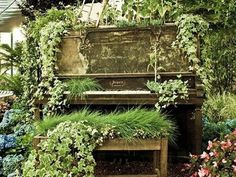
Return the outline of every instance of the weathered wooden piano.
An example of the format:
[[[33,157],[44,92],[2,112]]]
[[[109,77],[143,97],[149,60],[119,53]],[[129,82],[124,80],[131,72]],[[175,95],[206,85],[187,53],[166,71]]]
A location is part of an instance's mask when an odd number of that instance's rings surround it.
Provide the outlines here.
[[[154,80],[155,75],[154,70],[150,65],[150,58],[151,48],[154,42],[158,41],[164,54],[157,62],[158,67],[161,68],[158,72],[160,82],[171,79],[176,79],[178,75],[181,75],[181,79],[188,82],[189,99],[185,100],[178,99],[176,105],[171,105],[163,111],[176,121],[179,127],[180,136],[178,138],[176,149],[184,149],[185,152],[200,153],[202,133],[202,125],[201,108],[203,101],[203,90],[199,79],[194,72],[189,72],[189,64],[188,60],[179,49],[173,48],[172,44],[176,37],[177,27],[172,24],[168,24],[160,28],[91,28],[81,32],[73,32],[64,37],[61,47],[61,51],[58,55],[58,66],[57,75],[59,79],[64,80],[81,77],[87,77],[94,78],[101,86],[104,89],[100,91],[87,91],[84,98],[73,98],[69,100],[69,104],[79,107],[90,105],[91,106],[115,107],[119,105],[130,107],[135,106],[141,106],[153,108],[155,103],[158,102],[158,96],[147,88],[146,84],[148,80]],[[48,100],[41,100],[36,104],[43,104]],[[199,48],[197,52],[199,55]]]

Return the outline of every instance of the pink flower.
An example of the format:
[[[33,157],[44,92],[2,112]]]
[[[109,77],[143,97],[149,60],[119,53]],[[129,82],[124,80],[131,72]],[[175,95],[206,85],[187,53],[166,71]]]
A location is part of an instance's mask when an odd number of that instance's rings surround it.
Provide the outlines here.
[[[218,166],[217,162],[214,161],[213,163],[213,167],[217,168]]]
[[[224,159],[222,159],[222,163],[226,163],[228,162]]]
[[[210,172],[207,168],[200,168],[202,169],[198,170],[198,173],[199,177],[201,177],[208,176]]]
[[[217,153],[216,150],[213,151],[213,156],[216,157],[220,156],[219,155],[218,151]]]
[[[229,139],[228,141],[227,139],[227,142],[223,141],[219,144],[221,144],[221,149],[224,150],[229,148],[232,144]]]
[[[232,165],[233,169],[233,173],[235,173],[236,175],[236,165]]]
[[[211,149],[213,144],[212,141],[208,141],[208,145],[207,150],[210,150]]]
[[[210,158],[208,154],[204,151],[203,154],[200,155],[200,158],[206,160],[204,161],[208,161]]]
[[[190,176],[193,177],[198,177],[196,176],[198,175],[196,171],[195,173]]]

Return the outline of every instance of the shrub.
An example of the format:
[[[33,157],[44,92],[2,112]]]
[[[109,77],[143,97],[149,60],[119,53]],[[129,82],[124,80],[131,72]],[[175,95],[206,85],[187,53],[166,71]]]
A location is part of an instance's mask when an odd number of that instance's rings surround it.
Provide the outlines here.
[[[226,135],[223,139],[219,140],[216,139],[212,141],[209,141],[207,149],[207,151],[205,151],[200,155],[198,156],[194,155],[190,155],[191,157],[191,168],[194,172],[193,171],[192,177],[232,177],[236,175],[236,129],[231,133]]]
[[[207,118],[204,118],[203,123],[203,148],[207,147],[208,141],[210,139],[212,140],[216,138],[218,139],[222,138],[227,134],[228,134],[233,131],[236,126],[236,119],[228,119],[224,121],[217,122],[213,122]]]
[[[235,119],[236,117],[236,95],[227,93],[223,93],[222,95],[218,94],[213,96],[209,96],[209,98],[204,102],[203,111],[204,115],[214,122],[224,121],[226,119]]]

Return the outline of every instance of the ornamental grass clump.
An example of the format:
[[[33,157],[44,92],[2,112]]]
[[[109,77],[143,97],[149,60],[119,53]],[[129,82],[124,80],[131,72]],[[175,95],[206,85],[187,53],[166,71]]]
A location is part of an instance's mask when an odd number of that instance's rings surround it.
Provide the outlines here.
[[[84,92],[88,91],[92,91],[101,90],[101,86],[93,79],[89,78],[79,78],[75,79],[71,79],[68,81],[66,81],[66,90],[70,92],[69,93],[68,97],[71,98],[76,98],[78,97],[83,98],[84,96]]]
[[[213,122],[217,122],[224,121],[227,119],[236,119],[236,95],[234,94],[228,93],[224,93],[222,94],[218,94],[210,96],[209,97],[204,103],[203,108],[203,112],[206,117]]]
[[[86,109],[73,113],[67,115],[63,115],[50,117],[45,118],[44,120],[37,123],[37,133],[44,135],[48,130],[52,130],[54,128],[59,124],[66,121],[77,122],[86,120],[88,123],[90,125],[97,128],[105,127],[109,125],[113,126],[116,133],[116,136],[130,140],[135,137],[136,138],[155,138],[168,137],[170,142],[174,142],[174,140],[177,134],[176,128],[175,124],[164,115],[159,112],[155,110],[150,110],[142,109],[136,108],[138,109],[132,109],[125,112],[115,112],[108,114],[102,114],[96,111],[92,112]]]
[[[209,141],[207,149],[207,151],[204,151],[201,155],[197,156],[195,155],[191,155],[191,168],[194,172],[191,177],[231,177],[236,176],[236,128],[233,132],[227,135],[221,140],[217,140]]]

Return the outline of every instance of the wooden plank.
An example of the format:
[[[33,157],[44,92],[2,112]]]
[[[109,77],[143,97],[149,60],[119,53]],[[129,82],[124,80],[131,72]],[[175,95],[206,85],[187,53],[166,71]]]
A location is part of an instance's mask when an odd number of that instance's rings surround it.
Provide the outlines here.
[[[137,175],[95,175],[95,177],[159,177],[161,176],[155,175],[143,175],[139,174]]]
[[[121,139],[108,140],[103,143],[103,145],[97,148],[96,147],[96,151],[134,151],[151,150],[149,151],[161,150],[161,141],[164,140],[166,141],[168,139],[162,138],[161,140],[157,139],[135,139],[131,141],[129,141]],[[43,140],[44,140],[49,138],[45,136],[35,136],[33,140],[33,146],[36,150],[38,148],[38,144]]]
[[[135,139],[129,142],[130,141],[119,139],[115,139],[113,140],[105,141],[104,144],[96,149],[98,151],[134,151],[151,150],[149,151],[156,150],[160,150],[161,148],[161,142],[160,140],[148,139]]]
[[[163,177],[167,177],[167,164],[168,148],[168,140],[166,139],[162,139],[161,144],[160,159],[160,176]]]

